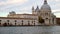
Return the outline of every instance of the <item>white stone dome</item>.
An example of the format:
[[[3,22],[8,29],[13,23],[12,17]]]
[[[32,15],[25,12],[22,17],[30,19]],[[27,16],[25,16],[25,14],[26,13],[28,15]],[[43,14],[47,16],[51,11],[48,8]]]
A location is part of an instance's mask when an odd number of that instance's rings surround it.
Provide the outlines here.
[[[44,0],[44,4],[42,5],[41,10],[51,10],[50,6],[48,5],[47,0]]]
[[[50,6],[48,4],[44,4],[43,6],[42,4],[41,10],[51,10]]]

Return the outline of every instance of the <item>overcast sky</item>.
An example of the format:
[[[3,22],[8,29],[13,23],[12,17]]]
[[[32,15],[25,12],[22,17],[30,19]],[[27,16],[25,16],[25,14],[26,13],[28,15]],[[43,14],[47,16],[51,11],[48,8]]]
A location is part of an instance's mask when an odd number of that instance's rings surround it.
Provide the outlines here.
[[[31,14],[32,13],[31,9],[33,5],[36,9],[37,4],[38,5],[40,9],[43,4],[44,0],[0,0],[0,16],[3,17],[8,15],[10,13],[8,12],[14,11],[19,14],[20,12],[20,14],[25,13],[30,13]],[[47,0],[47,1],[50,6],[52,10],[52,14],[53,13],[58,17],[60,17],[59,13],[60,15],[60,0]]]

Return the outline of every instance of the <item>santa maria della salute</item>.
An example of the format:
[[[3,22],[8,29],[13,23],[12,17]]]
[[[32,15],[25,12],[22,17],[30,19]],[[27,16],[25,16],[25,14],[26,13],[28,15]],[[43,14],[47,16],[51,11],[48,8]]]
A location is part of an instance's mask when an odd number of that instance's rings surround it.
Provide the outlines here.
[[[8,13],[10,14],[7,15],[7,17],[0,17],[0,23],[1,27],[3,25],[55,25],[56,23],[56,16],[52,13],[51,9],[52,8],[48,5],[47,0],[44,0],[44,2],[42,6],[41,5],[41,9],[39,9],[38,5],[36,9],[35,9],[33,5],[32,10],[32,14],[17,14],[13,11]]]

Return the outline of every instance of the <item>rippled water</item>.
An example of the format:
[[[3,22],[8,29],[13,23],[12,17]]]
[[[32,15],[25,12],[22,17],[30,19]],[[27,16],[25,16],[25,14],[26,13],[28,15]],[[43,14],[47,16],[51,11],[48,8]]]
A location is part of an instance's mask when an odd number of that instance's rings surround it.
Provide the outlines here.
[[[23,27],[0,27],[0,34],[60,34],[60,26],[33,26],[25,27],[21,26]]]

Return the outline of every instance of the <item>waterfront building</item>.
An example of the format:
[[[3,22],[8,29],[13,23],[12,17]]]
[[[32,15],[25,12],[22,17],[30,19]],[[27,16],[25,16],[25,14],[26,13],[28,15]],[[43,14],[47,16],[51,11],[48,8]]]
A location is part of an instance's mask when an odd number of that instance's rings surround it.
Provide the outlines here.
[[[33,5],[32,10],[32,14],[16,14],[16,12],[12,11],[11,13],[10,11],[7,17],[0,17],[0,25],[4,24],[5,23],[9,23],[7,25],[11,24],[12,25],[41,25],[41,22],[40,24],[38,20],[39,18],[37,17],[41,16],[39,17],[43,17],[41,18],[45,21],[44,22],[43,24],[48,25],[52,25],[56,24],[56,16],[52,13],[51,9],[52,8],[48,5],[47,0],[44,0],[44,4],[42,6],[40,10],[38,5],[36,9],[35,9]]]
[[[56,24],[59,25],[60,25],[60,18],[56,18]]]

